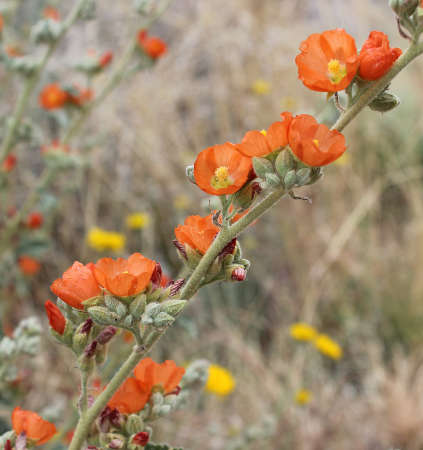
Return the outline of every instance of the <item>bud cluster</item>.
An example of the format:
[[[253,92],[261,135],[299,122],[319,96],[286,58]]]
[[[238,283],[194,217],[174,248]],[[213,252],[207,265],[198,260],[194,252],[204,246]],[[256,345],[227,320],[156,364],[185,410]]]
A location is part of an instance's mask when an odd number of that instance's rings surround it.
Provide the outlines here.
[[[44,18],[36,23],[33,27],[31,31],[32,37],[35,42],[36,43],[51,44],[58,40],[61,35],[63,31],[63,26],[60,21],[49,18]]]
[[[313,184],[321,177],[323,173],[321,167],[308,167],[296,158],[294,156],[290,149],[286,148],[280,151],[274,152],[264,157],[255,157],[252,159],[254,171],[261,181],[260,185],[264,189],[269,189],[282,188],[288,191],[292,190],[293,188]]]
[[[400,31],[402,36],[409,39],[413,37],[416,38],[423,32],[423,9],[420,5],[420,0],[390,0],[389,3],[392,9],[396,13]],[[406,31],[402,30],[405,29],[412,35],[408,36]]]

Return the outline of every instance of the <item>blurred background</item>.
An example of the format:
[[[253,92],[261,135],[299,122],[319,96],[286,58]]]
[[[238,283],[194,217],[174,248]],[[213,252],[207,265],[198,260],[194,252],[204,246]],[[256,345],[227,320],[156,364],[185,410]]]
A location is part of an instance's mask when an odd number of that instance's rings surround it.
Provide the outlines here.
[[[322,182],[302,190],[314,203],[285,199],[240,237],[245,256],[253,263],[245,283],[215,285],[200,292],[182,317],[153,351],[154,360],[174,359],[180,365],[201,357],[229,369],[236,382],[235,390],[224,397],[202,392],[186,409],[159,423],[156,434],[187,449],[226,450],[230,441],[270,416],[276,425],[274,432],[244,447],[249,449],[352,450],[423,449],[423,170],[422,61],[416,61],[393,81],[391,88],[403,101],[394,111],[382,114],[366,110],[345,131],[349,149],[341,160],[327,168]],[[173,230],[188,215],[209,213],[208,198],[185,178],[185,168],[204,147],[227,141],[238,142],[248,129],[262,129],[278,119],[281,112],[310,113],[332,124],[337,114],[324,95],[307,90],[298,79],[294,61],[300,42],[313,32],[342,27],[355,38],[359,49],[371,30],[381,30],[389,36],[392,45],[405,49],[408,43],[399,37],[394,16],[386,0],[295,0],[175,0],[150,32],[168,42],[168,52],[154,67],[129,77],[92,115],[73,146],[91,162],[60,177],[36,207],[48,217],[41,232],[49,237],[49,247],[41,257],[42,269],[32,277],[21,275],[5,286],[1,295],[3,327],[13,328],[23,317],[39,315],[48,330],[42,303],[52,296],[48,286],[75,260],[94,261],[103,256],[125,256],[136,251],[161,262],[166,274],[175,278],[181,266],[172,244]],[[49,64],[41,85],[54,81],[74,82],[80,76],[71,67],[89,49],[119,53],[136,28],[137,19],[130,0],[97,3],[96,20],[76,25]],[[55,408],[66,421],[72,415],[65,406],[68,398],[77,395],[78,378],[70,352],[54,344],[46,332],[41,350],[29,367],[23,359],[21,381],[13,387],[23,406],[39,411]],[[21,145],[7,206],[20,205],[41,171],[40,145]],[[322,355],[311,345],[291,339],[290,325],[305,321],[340,344],[344,355],[336,361]],[[10,44],[25,46],[19,39],[47,3],[40,0],[20,3],[16,19],[16,36],[9,32]],[[95,227],[124,234],[127,242],[121,250],[100,252],[90,246],[86,236]],[[29,113],[45,143],[58,137],[60,119],[41,111],[34,96]],[[15,101],[21,83],[0,68],[1,112],[7,115]],[[124,218],[135,212],[143,213],[144,221],[139,230],[129,229]],[[69,2],[61,1],[48,3],[66,13]],[[307,401],[299,401],[297,394],[303,388],[311,394]],[[11,404],[2,405],[2,416],[9,417]]]

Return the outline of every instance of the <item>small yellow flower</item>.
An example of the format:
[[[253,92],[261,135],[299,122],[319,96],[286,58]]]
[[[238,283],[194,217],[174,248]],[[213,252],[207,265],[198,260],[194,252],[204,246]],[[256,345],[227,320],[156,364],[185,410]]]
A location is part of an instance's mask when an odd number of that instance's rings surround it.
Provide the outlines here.
[[[341,157],[334,161],[334,164],[338,165],[342,167],[349,165],[351,160],[351,157],[349,153],[344,153]]]
[[[132,229],[133,230],[142,230],[143,228],[147,228],[150,223],[150,216],[148,213],[136,212],[137,213],[129,214],[126,218],[126,225],[127,227]]]
[[[304,389],[301,389],[297,391],[295,395],[295,402],[300,405],[305,405],[309,403],[311,401],[312,397],[312,393],[308,390]]]
[[[315,346],[321,353],[330,358],[337,360],[341,358],[343,354],[342,348],[340,347],[338,343],[333,340],[325,334],[319,334],[314,341]]]
[[[181,194],[176,197],[173,202],[173,205],[176,210],[185,210],[189,207],[191,202],[190,201],[189,197],[183,194]]]
[[[297,340],[304,341],[311,341],[315,339],[317,335],[317,331],[312,326],[305,323],[300,322],[293,324],[290,328],[290,333],[292,338]]]
[[[270,92],[271,88],[271,87],[270,83],[262,79],[258,79],[253,82],[253,83],[251,87],[253,93],[257,95],[266,95]]]
[[[98,251],[103,251],[107,250],[118,251],[122,249],[125,245],[126,240],[124,235],[120,233],[108,231],[102,229],[97,227],[93,227],[89,232],[87,236],[87,242],[89,246]]]
[[[209,392],[221,396],[225,396],[229,394],[234,390],[236,382],[231,373],[226,369],[220,366],[211,364],[209,367],[209,373],[207,382],[205,388]]]

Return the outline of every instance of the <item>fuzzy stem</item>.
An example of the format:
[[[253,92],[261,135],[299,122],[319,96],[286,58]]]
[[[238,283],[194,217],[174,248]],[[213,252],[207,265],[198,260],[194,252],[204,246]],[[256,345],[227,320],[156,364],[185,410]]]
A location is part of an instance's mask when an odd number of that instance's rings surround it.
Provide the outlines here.
[[[49,46],[35,72],[26,80],[23,91],[21,93],[15,107],[10,120],[10,124],[7,128],[6,134],[2,143],[0,150],[0,165],[8,155],[12,148],[15,135],[23,117],[27,105],[32,93],[35,88],[46,65],[61,39],[77,19],[87,0],[79,0],[74,7],[67,18],[63,23],[61,31],[57,39],[51,44]]]
[[[86,415],[85,414],[87,410],[88,398],[88,394],[87,387],[88,383],[89,375],[87,371],[81,370],[81,392],[79,402],[79,408],[80,414],[81,416]]]
[[[332,128],[341,131],[359,114],[361,110],[365,108],[378,94],[382,92],[397,74],[403,69],[414,59],[418,56],[423,53],[423,43],[412,43],[405,53],[398,59],[392,67],[391,70],[378,80],[370,83],[366,86],[350,108],[347,109],[338,119]]]

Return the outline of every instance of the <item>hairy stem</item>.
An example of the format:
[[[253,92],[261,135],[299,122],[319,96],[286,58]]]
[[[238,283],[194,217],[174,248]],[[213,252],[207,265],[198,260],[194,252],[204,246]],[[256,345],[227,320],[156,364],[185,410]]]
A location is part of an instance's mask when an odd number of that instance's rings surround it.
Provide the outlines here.
[[[27,105],[32,93],[38,82],[42,73],[46,66],[48,61],[62,38],[77,19],[87,0],[79,0],[71,11],[68,17],[63,23],[61,32],[56,40],[51,44],[50,44],[34,74],[27,78],[23,90],[20,95],[11,116],[10,123],[8,127],[0,149],[0,165],[4,160],[12,149],[15,136],[24,114]]]

